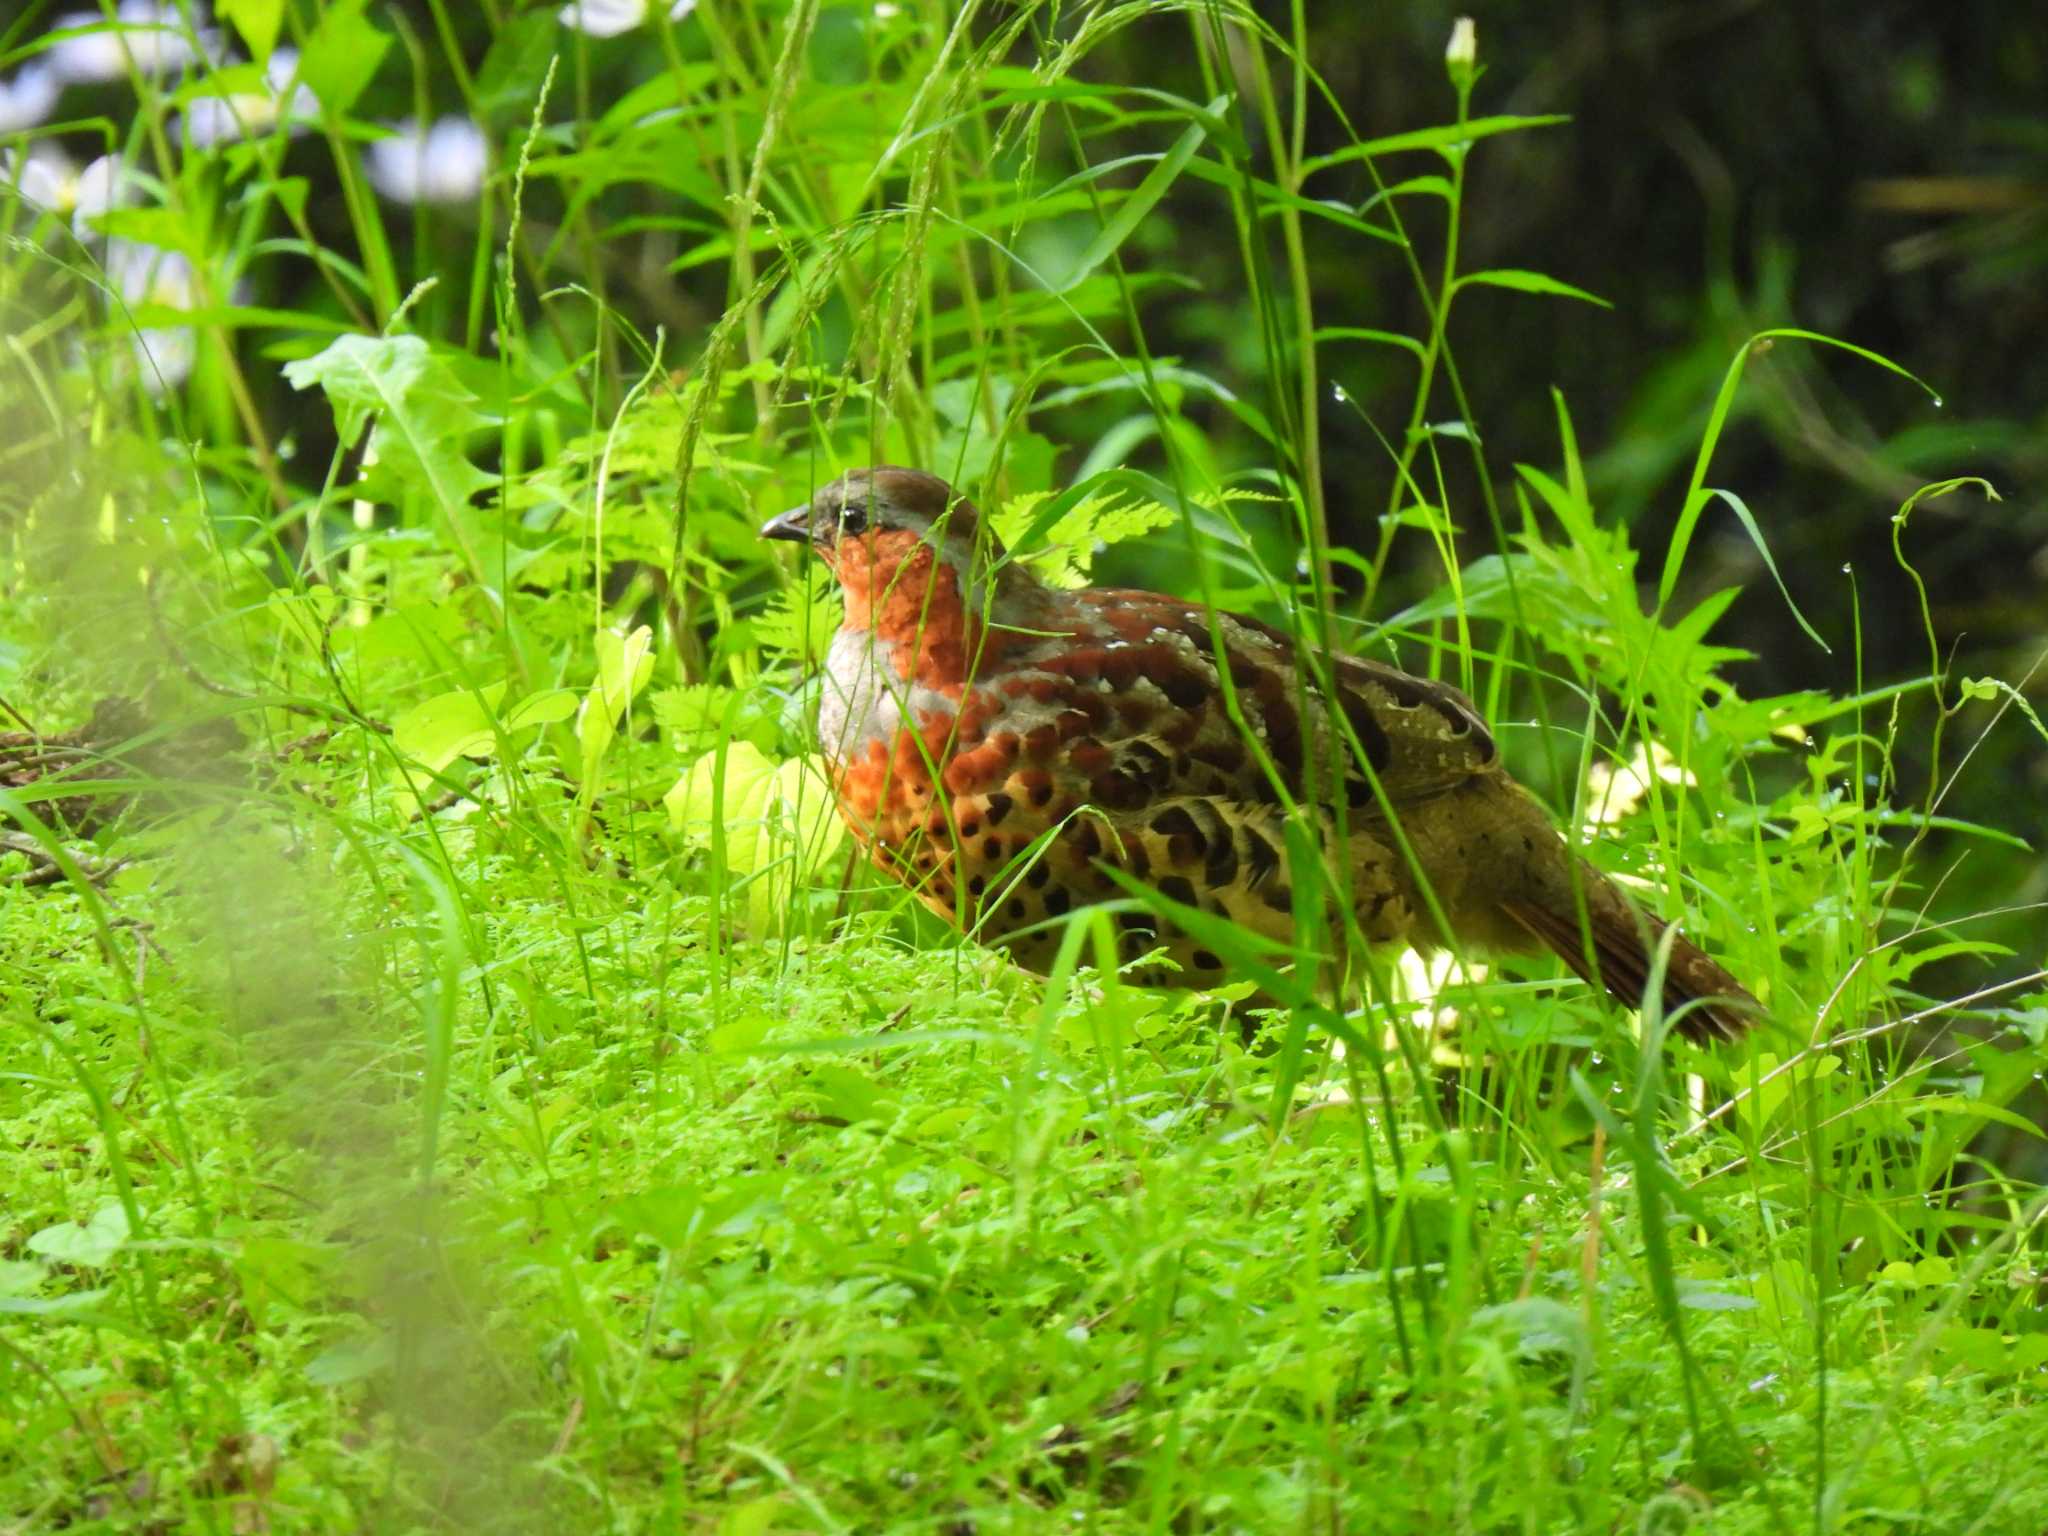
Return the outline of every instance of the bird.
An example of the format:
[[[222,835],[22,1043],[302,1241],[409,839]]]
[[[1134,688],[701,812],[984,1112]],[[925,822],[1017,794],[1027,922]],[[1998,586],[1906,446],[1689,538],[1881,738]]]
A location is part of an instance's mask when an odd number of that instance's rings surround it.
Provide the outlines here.
[[[972,504],[936,475],[890,464],[850,470],[762,527],[761,537],[806,545],[838,581],[845,615],[825,654],[817,720],[820,754],[846,828],[875,863],[943,919],[1042,974],[1053,965],[1067,914],[1129,895],[1118,874],[1165,897],[1158,911],[1117,909],[1118,958],[1137,985],[1212,988],[1230,979],[1224,958],[1171,916],[1175,903],[1291,944],[1296,922],[1292,847],[1342,864],[1357,928],[1371,945],[1552,953],[1626,1006],[1641,1007],[1666,926],[1573,852],[1538,801],[1509,775],[1485,719],[1458,689],[1363,657],[1319,652],[1309,668],[1292,635],[1258,620],[1143,590],[1053,587],[1008,554]],[[1670,933],[1659,1001],[1679,1032],[1701,1042],[1736,1040],[1763,1012],[1748,989],[1688,937]],[[1289,815],[1313,829],[1314,842],[1286,836]]]

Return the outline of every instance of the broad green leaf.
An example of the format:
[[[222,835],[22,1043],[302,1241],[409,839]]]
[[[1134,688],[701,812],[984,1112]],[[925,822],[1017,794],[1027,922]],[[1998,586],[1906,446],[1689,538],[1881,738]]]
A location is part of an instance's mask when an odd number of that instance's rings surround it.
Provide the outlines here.
[[[478,117],[487,121],[513,117],[523,120],[529,118],[561,32],[554,7],[545,7],[506,20],[499,26],[476,77],[474,105]]]
[[[115,1201],[103,1205],[84,1223],[65,1221],[43,1229],[27,1237],[27,1249],[54,1263],[82,1267],[103,1267],[126,1241],[130,1234],[128,1219],[122,1206]]]
[[[393,721],[392,736],[394,747],[437,775],[459,757],[487,751],[496,737],[491,717],[508,684],[502,681],[474,690],[464,688],[437,695],[409,708]]]
[[[500,734],[567,719],[576,710],[576,693],[567,689],[543,690],[506,709],[498,708],[508,684],[501,680],[476,689],[460,688],[424,700],[402,713],[393,723],[393,745],[432,774],[440,774],[459,757],[488,755],[496,749]]]
[[[0,1259],[0,1298],[31,1295],[40,1288],[48,1277],[47,1267],[41,1264],[24,1260]]]
[[[799,884],[811,877],[840,846],[846,834],[825,777],[803,759],[774,762],[749,742],[731,741],[722,756],[715,752],[698,759],[663,799],[672,823],[688,840],[703,846],[722,840],[724,866],[736,884],[745,886],[747,926],[758,935],[776,930]]]
[[[343,444],[355,444],[366,422],[375,422],[367,450],[378,471],[369,488],[388,490],[393,501],[413,492],[425,493],[448,520],[475,574],[483,573],[481,557],[468,540],[464,514],[472,497],[494,481],[465,457],[464,442],[472,435],[496,424],[476,408],[476,398],[422,339],[415,336],[377,337],[350,335],[338,338],[317,355],[285,364],[284,373],[295,389],[319,385],[327,395]]]
[[[95,231],[111,238],[182,254],[197,261],[205,259],[205,236],[192,219],[182,212],[168,208],[116,208],[105,209],[91,215],[90,224]],[[180,324],[191,324],[190,312],[173,308]]]
[[[300,66],[300,78],[313,91],[326,111],[338,117],[347,113],[375,75],[393,39],[364,18],[368,0],[333,0],[324,10],[303,51]]]
[[[365,1334],[344,1340],[328,1348],[307,1364],[304,1373],[308,1381],[317,1386],[336,1387],[347,1385],[389,1368],[395,1358],[395,1350],[389,1337],[381,1334]]]
[[[597,675],[584,699],[578,733],[582,750],[583,782],[588,792],[602,759],[615,737],[619,719],[650,678],[654,664],[651,627],[643,625],[624,636],[611,629],[596,632]]]
[[[761,1012],[750,1012],[733,1017],[710,1031],[705,1040],[705,1049],[717,1054],[743,1054],[754,1049],[764,1041],[777,1022],[772,1015]]]
[[[888,1117],[882,1110],[886,1100],[882,1089],[867,1076],[830,1061],[813,1067],[803,1086],[818,1096],[821,1106],[826,1112],[853,1124]]]
[[[522,700],[505,713],[503,725],[508,732],[530,726],[556,723],[571,718],[578,706],[578,698],[573,689],[559,688],[538,692]]]
[[[273,50],[283,21],[283,0],[219,0],[216,10],[220,18],[232,24],[257,62],[267,62]]]
[[[775,1531],[788,1528],[785,1522],[789,1519],[789,1500],[777,1492],[755,1497],[726,1507],[718,1527],[718,1536],[772,1536]]]

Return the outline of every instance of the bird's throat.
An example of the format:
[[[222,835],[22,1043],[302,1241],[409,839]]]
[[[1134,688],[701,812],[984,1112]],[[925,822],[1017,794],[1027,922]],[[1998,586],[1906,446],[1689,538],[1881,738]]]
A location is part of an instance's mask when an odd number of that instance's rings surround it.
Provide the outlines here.
[[[980,638],[980,619],[967,611],[958,572],[928,545],[907,531],[889,530],[841,543],[835,567],[845,595],[847,629],[869,631],[905,681],[956,694],[968,681]]]

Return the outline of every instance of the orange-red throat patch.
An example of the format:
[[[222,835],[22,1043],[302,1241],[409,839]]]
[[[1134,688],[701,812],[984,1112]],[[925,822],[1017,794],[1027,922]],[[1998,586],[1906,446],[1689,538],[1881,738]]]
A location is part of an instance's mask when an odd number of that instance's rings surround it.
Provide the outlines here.
[[[887,650],[904,680],[957,694],[966,681],[980,626],[978,617],[966,612],[959,576],[950,563],[939,559],[932,547],[909,529],[885,529],[839,540],[832,554],[833,567],[845,593],[847,627],[871,630]]]

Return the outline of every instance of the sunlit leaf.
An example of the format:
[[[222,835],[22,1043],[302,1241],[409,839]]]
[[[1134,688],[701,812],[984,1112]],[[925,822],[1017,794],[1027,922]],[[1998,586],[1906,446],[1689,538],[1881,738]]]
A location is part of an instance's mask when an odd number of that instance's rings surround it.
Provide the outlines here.
[[[578,727],[585,786],[589,786],[615,735],[619,719],[650,678],[654,667],[651,627],[643,625],[624,635],[612,630],[599,630],[595,638],[598,672],[584,700]]]
[[[300,76],[328,111],[338,116],[347,113],[375,75],[393,39],[378,29],[366,19],[367,0],[334,0],[322,9],[319,21],[307,41],[300,63]]]
[[[392,744],[431,774],[441,773],[460,756],[486,756],[495,750],[501,734],[567,719],[576,709],[576,695],[568,689],[546,690],[523,699],[508,709],[498,708],[508,684],[502,680],[475,689],[463,688],[440,694],[412,706],[393,721]]]
[[[379,477],[370,484],[400,502],[411,493],[424,493],[446,517],[474,572],[483,573],[481,554],[472,546],[462,517],[472,497],[494,481],[467,458],[463,447],[471,436],[495,424],[476,408],[476,398],[422,339],[415,336],[376,337],[349,335],[337,339],[315,356],[287,363],[282,371],[296,389],[318,385],[326,392],[342,443],[355,445],[366,423],[374,423],[367,447]]]
[[[259,63],[268,59],[275,45],[283,20],[283,0],[219,0],[216,9],[221,19],[230,22],[242,38],[247,48]]]
[[[104,1266],[128,1239],[130,1232],[127,1214],[120,1203],[109,1202],[101,1205],[86,1222],[64,1221],[31,1234],[25,1243],[29,1251],[57,1264],[94,1268]]]
[[[672,824],[686,839],[701,846],[720,845],[728,877],[745,889],[747,925],[757,934],[776,930],[798,886],[816,873],[842,843],[846,834],[824,775],[802,758],[775,762],[747,741],[736,741],[697,760],[663,799]]]

